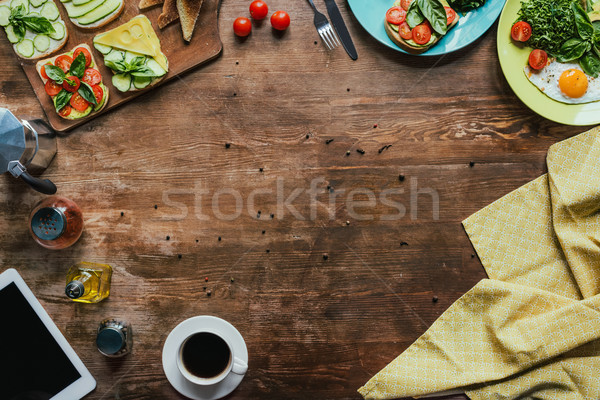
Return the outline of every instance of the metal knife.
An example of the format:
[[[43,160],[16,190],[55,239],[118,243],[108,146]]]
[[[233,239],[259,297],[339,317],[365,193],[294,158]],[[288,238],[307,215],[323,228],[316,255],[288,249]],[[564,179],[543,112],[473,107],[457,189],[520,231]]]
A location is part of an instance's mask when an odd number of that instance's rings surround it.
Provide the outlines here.
[[[352,40],[343,19],[341,14],[334,0],[325,0],[325,2],[329,16],[334,27],[346,51],[352,60],[356,60],[358,57],[358,55]]]

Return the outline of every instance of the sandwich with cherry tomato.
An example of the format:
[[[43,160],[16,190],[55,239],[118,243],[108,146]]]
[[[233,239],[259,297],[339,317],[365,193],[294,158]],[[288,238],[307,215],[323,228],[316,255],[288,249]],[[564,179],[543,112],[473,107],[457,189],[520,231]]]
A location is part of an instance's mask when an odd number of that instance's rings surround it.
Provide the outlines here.
[[[90,48],[86,44],[81,44],[69,52],[40,61],[35,65],[39,75],[43,81],[46,93],[51,97],[57,113],[63,118],[71,120],[80,119],[86,117],[92,113],[101,111],[108,101],[109,93],[108,89],[103,83],[102,77],[97,67]]]
[[[384,23],[386,32],[392,41],[401,48],[411,54],[421,54],[433,46],[453,27],[458,23],[459,19],[458,15],[445,0],[396,0],[393,5],[386,13]]]

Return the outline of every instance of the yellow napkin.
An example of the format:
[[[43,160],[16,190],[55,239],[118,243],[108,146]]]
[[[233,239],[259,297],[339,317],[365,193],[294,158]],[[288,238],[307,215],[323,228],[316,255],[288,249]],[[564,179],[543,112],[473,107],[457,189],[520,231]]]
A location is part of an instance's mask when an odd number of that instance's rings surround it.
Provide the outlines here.
[[[490,278],[483,280],[458,300],[410,347],[359,389],[365,399],[389,399],[430,394],[458,388],[474,400],[526,399],[569,400],[600,399],[600,129],[596,128],[550,147],[547,157],[548,173],[505,196],[462,222]]]

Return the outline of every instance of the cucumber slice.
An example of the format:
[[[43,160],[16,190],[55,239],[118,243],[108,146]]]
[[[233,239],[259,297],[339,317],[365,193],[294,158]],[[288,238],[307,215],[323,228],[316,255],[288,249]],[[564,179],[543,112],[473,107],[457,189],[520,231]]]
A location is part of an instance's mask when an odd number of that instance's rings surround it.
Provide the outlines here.
[[[39,51],[40,52],[45,52],[50,46],[50,39],[47,35],[39,34],[34,37],[33,42],[35,49]]]
[[[122,92],[126,92],[130,90],[132,79],[130,74],[117,74],[112,76],[112,83],[118,90]]]
[[[104,60],[107,61],[116,62],[125,60],[124,59],[124,53],[121,51],[114,49],[114,50],[110,52],[104,56]]]
[[[72,0],[72,3],[77,6],[86,4],[92,0]]]
[[[47,1],[48,0],[29,0],[31,5],[36,8],[39,7]]]
[[[0,6],[0,26],[4,27],[9,25],[9,18],[11,14],[11,11],[9,7],[5,6]]]
[[[85,4],[78,6],[74,5],[71,1],[64,3],[63,4],[70,18],[78,18],[90,12],[108,0],[93,0]]]
[[[98,43],[94,43],[94,46],[101,54],[106,55],[112,51],[112,47],[104,45]]]
[[[19,6],[19,5],[23,5],[25,8],[25,14],[28,14],[29,12],[29,1],[27,0],[12,0],[10,3],[10,8],[13,9]]]
[[[153,80],[153,78],[151,77],[139,77],[135,76],[137,77],[133,77],[133,84],[135,88],[139,89],[143,89],[150,85],[150,84]]]
[[[96,107],[95,105],[93,111],[97,111],[101,109],[107,100],[108,96],[108,90],[104,84],[102,83],[99,84],[100,87],[103,91],[103,95],[102,99],[98,104]]]
[[[77,19],[77,22],[81,25],[89,25],[94,23],[108,16],[121,7],[122,1],[124,0],[106,0],[102,5],[90,12]]]
[[[46,18],[51,21],[53,21],[57,19],[60,15],[59,11],[57,7],[54,3],[55,2],[46,2],[40,11],[41,16],[42,16]]]
[[[25,57],[29,57],[33,56],[34,52],[34,44],[32,40],[28,39],[24,39],[16,45],[16,50],[21,56]]]
[[[50,38],[54,39],[55,40],[61,40],[64,38],[66,30],[65,27],[64,23],[61,21],[57,21],[52,24],[53,27],[55,31],[54,33],[49,34]]]
[[[134,58],[139,57],[141,56],[145,58],[146,57],[142,54],[132,52],[128,51],[125,51],[124,54],[124,61],[130,63]]]
[[[152,70],[155,74],[156,77],[160,77],[165,75],[167,73],[153,58],[149,58],[147,61],[146,66]]]
[[[9,25],[5,27],[5,31],[7,35],[8,40],[12,43],[14,44],[20,41],[19,37],[15,34],[14,29],[12,25]]]

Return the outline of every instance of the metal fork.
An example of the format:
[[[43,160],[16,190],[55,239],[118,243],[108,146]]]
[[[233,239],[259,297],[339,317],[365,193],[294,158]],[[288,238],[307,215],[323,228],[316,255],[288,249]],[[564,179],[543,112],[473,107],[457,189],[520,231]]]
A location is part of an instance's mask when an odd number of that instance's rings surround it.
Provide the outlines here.
[[[312,0],[307,0],[312,8],[314,12],[314,23],[319,35],[325,44],[328,49],[331,50],[339,46],[340,44],[339,40],[329,21],[327,20],[326,16],[318,11]]]

